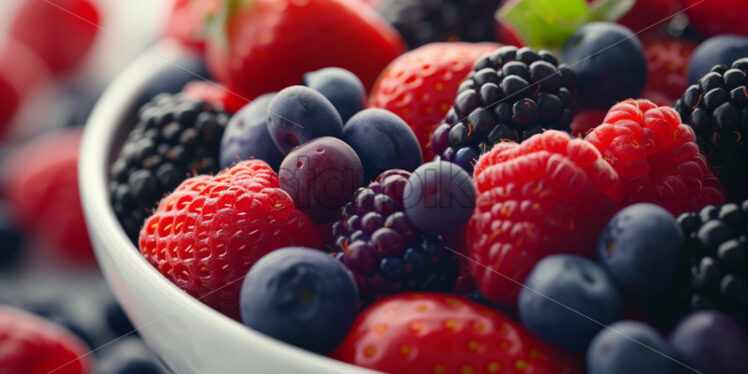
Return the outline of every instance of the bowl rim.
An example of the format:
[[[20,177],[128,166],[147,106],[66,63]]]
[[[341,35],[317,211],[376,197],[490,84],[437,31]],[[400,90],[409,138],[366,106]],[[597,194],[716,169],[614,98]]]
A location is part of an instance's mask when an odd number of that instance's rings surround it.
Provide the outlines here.
[[[98,262],[104,268],[104,254],[117,259],[116,263],[124,263],[140,276],[147,278],[154,290],[168,296],[169,302],[175,304],[168,314],[188,309],[196,317],[203,319],[228,344],[253,345],[267,355],[293,355],[296,364],[332,373],[378,373],[373,371],[316,354],[264,335],[216,311],[180,289],[149,264],[130,240],[116,217],[110,202],[107,185],[108,179],[108,168],[117,131],[139,100],[140,93],[144,90],[148,82],[162,68],[175,63],[176,57],[185,52],[173,42],[163,41],[151,46],[117,76],[98,100],[85,126],[78,165],[78,178],[81,200],[90,237],[96,236],[103,242],[95,250]],[[104,272],[111,289],[113,281]],[[150,322],[135,326],[136,331]]]

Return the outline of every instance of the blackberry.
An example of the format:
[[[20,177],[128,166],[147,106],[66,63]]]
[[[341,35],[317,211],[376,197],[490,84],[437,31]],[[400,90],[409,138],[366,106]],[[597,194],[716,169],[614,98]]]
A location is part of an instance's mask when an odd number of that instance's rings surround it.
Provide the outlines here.
[[[403,170],[392,169],[381,174],[367,187],[359,188],[354,194],[351,201],[342,208],[338,220],[331,226],[334,240],[334,256],[353,272],[363,301],[371,301],[378,295],[392,294],[409,290],[439,292],[452,292],[455,286],[459,267],[458,257],[449,250],[447,242],[440,236],[434,236],[420,232],[408,219],[403,208],[403,191],[410,173]]]
[[[748,57],[734,61],[729,68],[724,65],[716,65],[695,84],[690,86],[674,106],[679,113],[683,122],[693,128],[701,152],[705,154],[714,173],[725,187],[729,201],[740,201],[748,197]]]
[[[707,206],[697,213],[684,213],[677,218],[684,232],[687,241],[678,262],[676,273],[665,295],[665,300],[656,306],[658,315],[666,316],[665,322],[675,322],[692,311],[706,309],[717,309],[731,316],[744,326],[748,327],[748,199],[740,205],[734,204],[715,205]]]
[[[470,171],[479,155],[488,151],[495,144],[502,141],[519,142],[546,129],[569,130],[576,102],[573,72],[563,64],[559,64],[553,54],[544,50],[538,52],[528,47],[518,48],[506,45],[478,59],[465,81],[461,82],[453,107],[447,114],[442,124],[436,129],[432,138],[432,147],[438,157],[455,163]]]
[[[139,111],[139,120],[135,127],[129,134],[118,157],[110,169],[109,193],[114,210],[129,237],[136,243],[141,226],[161,198],[180,184],[183,180],[192,175],[217,172],[219,168],[218,162],[220,141],[229,116],[226,112],[207,103],[179,95],[162,94],[142,106]]]
[[[494,14],[502,0],[386,0],[377,8],[380,14],[399,31],[409,48],[413,49],[425,44],[433,42],[458,41],[477,42],[495,40],[494,33]]]

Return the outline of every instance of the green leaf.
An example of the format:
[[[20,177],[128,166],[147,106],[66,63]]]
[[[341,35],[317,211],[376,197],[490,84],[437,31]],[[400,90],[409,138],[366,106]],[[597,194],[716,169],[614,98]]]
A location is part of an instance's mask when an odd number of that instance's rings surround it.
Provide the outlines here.
[[[507,23],[519,33],[523,40],[528,46],[538,49],[542,48],[559,51],[567,39],[580,27],[589,22],[600,21],[615,22],[633,7],[635,0],[598,0],[590,4],[585,0],[518,0],[507,2],[497,13],[498,21]]]
[[[633,6],[637,0],[598,0],[590,4],[589,22],[599,21],[610,22],[615,22],[627,13]]]
[[[228,33],[228,28],[232,17],[239,11],[244,8],[252,5],[253,0],[221,0],[221,6],[218,12],[215,14],[210,15],[209,23],[208,24],[209,36],[218,42],[220,46],[226,49],[230,49],[230,43]]]

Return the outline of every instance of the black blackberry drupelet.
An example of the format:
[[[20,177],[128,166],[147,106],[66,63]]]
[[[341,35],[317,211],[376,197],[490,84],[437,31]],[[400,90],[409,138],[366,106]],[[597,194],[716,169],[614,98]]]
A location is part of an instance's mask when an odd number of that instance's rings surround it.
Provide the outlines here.
[[[679,113],[684,123],[693,128],[701,152],[705,154],[714,173],[721,181],[726,190],[728,201],[738,201],[748,198],[748,137],[748,66],[748,57],[734,61],[730,68],[724,65],[717,65],[696,84],[690,86],[674,106]]]
[[[662,301],[655,305],[657,314],[668,322],[673,323],[692,311],[706,309],[717,309],[731,316],[744,326],[748,327],[748,199],[740,205],[730,203],[717,206],[707,206],[697,213],[684,213],[678,217],[678,221],[684,231],[686,242],[674,277]]]
[[[221,138],[229,117],[226,112],[207,103],[178,95],[161,94],[140,108],[138,122],[127,138],[116,161],[111,165],[109,191],[114,211],[130,238],[136,242],[141,226],[161,198],[175,188],[184,180],[192,175],[217,172],[219,167],[218,158]]]
[[[363,301],[371,301],[377,296],[397,293],[409,290],[417,291],[450,292],[454,289],[459,268],[458,257],[448,249],[446,242],[443,238],[422,233],[411,223],[404,212],[402,200],[404,188],[410,173],[402,170],[390,170],[383,173],[373,182],[355,192],[350,203],[342,208],[339,218],[332,226],[334,242],[334,256],[353,272]]]
[[[543,50],[537,52],[527,47],[520,48],[505,46],[478,59],[475,63],[472,71],[459,87],[453,108],[449,111],[443,123],[436,129],[432,138],[432,146],[436,155],[444,160],[453,162],[471,172],[474,161],[498,142],[505,141],[519,142],[546,129],[569,130],[576,103],[573,72],[558,62],[552,53]]]
[[[385,0],[378,8],[379,13],[400,32],[409,48],[412,49],[431,42],[456,41],[478,42],[495,40],[494,33],[494,14],[502,0]]]

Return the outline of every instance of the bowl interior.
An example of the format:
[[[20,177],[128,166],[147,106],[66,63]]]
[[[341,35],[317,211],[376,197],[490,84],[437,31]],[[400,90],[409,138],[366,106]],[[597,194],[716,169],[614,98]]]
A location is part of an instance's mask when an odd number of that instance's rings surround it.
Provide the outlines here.
[[[107,188],[109,167],[136,120],[138,107],[142,104],[141,96],[148,83],[166,68],[180,68],[180,49],[172,44],[160,43],[147,51],[120,75],[100,98],[87,124],[82,145],[79,168],[79,180],[81,197],[89,231],[99,263],[109,284],[139,333],[170,369],[177,373],[245,373],[250,372],[273,373],[375,373],[370,371],[340,362],[302,350],[258,333],[219,313],[177,288],[144,259],[120,226],[111,206]]]

